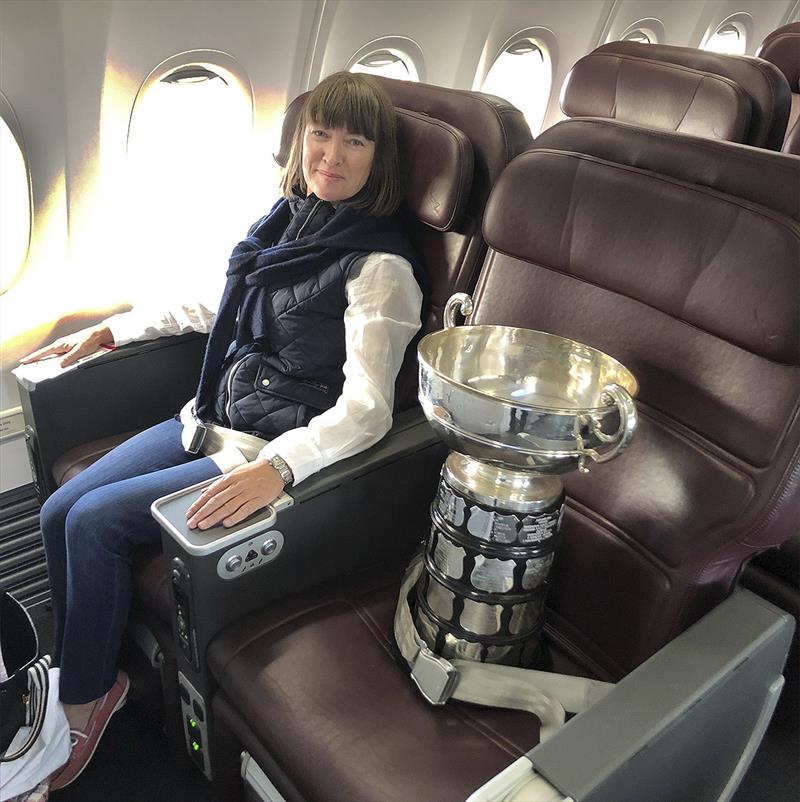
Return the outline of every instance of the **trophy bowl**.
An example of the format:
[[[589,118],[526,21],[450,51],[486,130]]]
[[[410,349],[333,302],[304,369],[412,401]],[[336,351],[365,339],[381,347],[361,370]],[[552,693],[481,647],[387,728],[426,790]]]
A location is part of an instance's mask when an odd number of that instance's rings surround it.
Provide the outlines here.
[[[434,430],[451,449],[483,461],[551,473],[585,470],[587,461],[604,462],[618,455],[628,445],[636,426],[636,413],[632,398],[639,388],[633,374],[618,361],[596,349],[576,341],[538,331],[497,325],[453,326],[456,305],[465,301],[455,295],[448,305],[444,329],[425,336],[418,346],[420,403]]]

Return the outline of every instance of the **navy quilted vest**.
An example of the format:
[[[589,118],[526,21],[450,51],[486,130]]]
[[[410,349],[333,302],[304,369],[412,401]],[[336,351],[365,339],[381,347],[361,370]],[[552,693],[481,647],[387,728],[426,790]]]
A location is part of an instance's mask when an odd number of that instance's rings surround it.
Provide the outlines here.
[[[412,263],[419,282],[422,278],[413,252],[396,219],[368,217],[342,205],[336,209],[312,196],[297,205],[283,201],[252,227],[249,237],[234,249],[228,273],[228,282],[208,345],[195,406],[199,417],[270,439],[299,426],[305,426],[314,416],[334,406],[344,383],[343,366],[346,358],[344,317],[347,301],[344,287],[355,261],[373,251],[397,253]]]

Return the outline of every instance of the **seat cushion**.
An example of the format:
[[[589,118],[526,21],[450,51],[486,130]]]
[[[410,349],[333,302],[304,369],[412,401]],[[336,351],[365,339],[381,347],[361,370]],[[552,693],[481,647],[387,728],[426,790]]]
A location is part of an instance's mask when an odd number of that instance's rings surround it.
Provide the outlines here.
[[[55,482],[59,487],[69,480],[77,475],[114,448],[137,433],[137,431],[129,431],[123,433],[106,437],[77,446],[62,454],[53,464],[53,477]]]
[[[236,712],[285,775],[291,777],[303,798],[333,800],[461,800],[537,743],[539,723],[531,714],[453,703],[435,708],[423,700],[396,650],[391,632],[402,568],[397,566],[376,574],[364,576],[348,585],[274,607],[244,619],[220,635],[209,648],[209,665]]]

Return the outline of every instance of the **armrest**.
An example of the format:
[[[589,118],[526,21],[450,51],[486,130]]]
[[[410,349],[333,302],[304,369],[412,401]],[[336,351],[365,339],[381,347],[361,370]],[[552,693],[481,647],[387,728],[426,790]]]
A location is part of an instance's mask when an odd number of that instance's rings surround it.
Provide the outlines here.
[[[127,345],[82,364],[58,377],[36,383],[17,382],[26,425],[26,437],[34,475],[41,502],[55,490],[51,467],[58,457],[75,446],[104,437],[153,425],[174,415],[194,393],[201,366],[206,340],[205,335],[189,334]]]
[[[631,673],[590,709],[571,720],[549,740],[539,745],[472,795],[469,801],[541,799],[526,792],[527,782],[539,792],[544,779],[558,795],[580,802],[638,802],[643,799],[668,802],[680,799],[728,800],[740,782],[762,738],[783,685],[782,670],[795,626],[791,617],[749,591],[739,590]]]
[[[274,503],[255,513],[234,527],[227,528],[221,525],[202,531],[189,529],[186,525],[186,510],[215,479],[207,480],[158,499],[152,504],[151,512],[163,529],[182,549],[191,554],[201,556],[229,547],[237,542],[256,538],[261,534],[285,522],[286,516],[278,517],[281,511],[315,498],[359,477],[375,471],[402,456],[435,445],[439,440],[427,423],[421,410],[417,408],[396,415],[390,430],[384,438],[368,450],[330,466],[279,496]]]
[[[276,600],[379,563],[406,561],[430,527],[429,508],[435,493],[437,478],[447,449],[436,436],[419,409],[398,414],[388,435],[368,450],[325,469],[282,496],[270,507],[229,529],[219,526],[201,532],[186,528],[185,511],[203,489],[205,482],[154,501],[152,511],[162,528],[162,545],[183,610],[180,622],[190,621],[183,643],[187,663],[180,670],[201,672],[207,645],[216,633],[233,621]],[[205,693],[206,680],[198,675],[191,681]]]

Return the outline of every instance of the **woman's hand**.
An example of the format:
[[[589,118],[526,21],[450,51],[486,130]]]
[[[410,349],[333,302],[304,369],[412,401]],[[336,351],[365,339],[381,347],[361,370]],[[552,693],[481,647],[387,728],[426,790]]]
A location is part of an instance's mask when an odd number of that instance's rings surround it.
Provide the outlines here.
[[[99,347],[105,345],[114,346],[114,336],[108,327],[101,324],[93,327],[87,328],[61,338],[21,359],[21,365],[39,361],[46,358],[67,354],[60,362],[60,367],[68,367],[94,351]]]
[[[198,528],[203,530],[221,523],[228,528],[237,524],[256,511],[265,507],[277,498],[285,486],[279,473],[266,459],[258,458],[253,462],[240,466],[211,484],[187,510],[187,524],[190,529]]]

